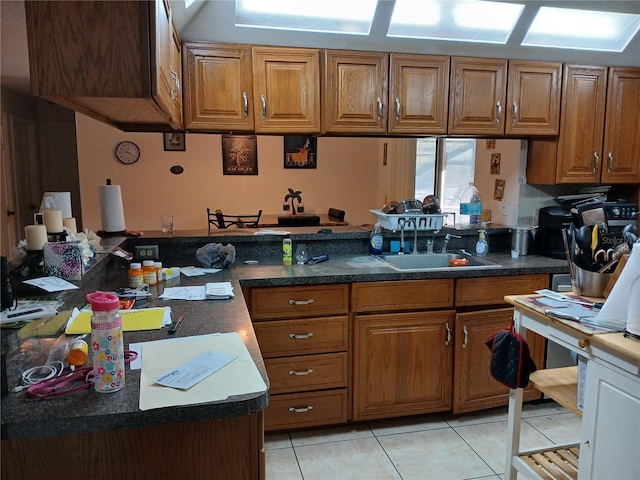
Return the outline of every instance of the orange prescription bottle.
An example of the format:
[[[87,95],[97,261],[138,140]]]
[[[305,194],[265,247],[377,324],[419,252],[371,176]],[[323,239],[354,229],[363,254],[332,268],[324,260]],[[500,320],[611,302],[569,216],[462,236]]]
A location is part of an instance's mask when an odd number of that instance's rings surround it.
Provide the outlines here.
[[[86,362],[88,358],[88,345],[85,341],[81,339],[77,339],[70,344],[70,349],[67,357],[67,361],[71,367],[79,367],[83,366]]]
[[[144,282],[143,272],[141,263],[130,263],[130,267],[128,271],[129,287],[132,288],[136,288],[142,285]]]
[[[157,285],[157,276],[156,269],[154,266],[154,260],[145,260],[143,263],[143,275],[144,283],[151,285]]]

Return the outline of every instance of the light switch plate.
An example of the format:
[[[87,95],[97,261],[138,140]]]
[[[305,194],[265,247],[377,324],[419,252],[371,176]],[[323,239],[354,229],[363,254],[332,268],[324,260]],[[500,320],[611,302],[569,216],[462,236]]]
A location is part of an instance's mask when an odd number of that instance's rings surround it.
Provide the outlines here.
[[[134,260],[144,261],[145,260],[159,260],[159,249],[158,245],[139,245],[134,247]]]

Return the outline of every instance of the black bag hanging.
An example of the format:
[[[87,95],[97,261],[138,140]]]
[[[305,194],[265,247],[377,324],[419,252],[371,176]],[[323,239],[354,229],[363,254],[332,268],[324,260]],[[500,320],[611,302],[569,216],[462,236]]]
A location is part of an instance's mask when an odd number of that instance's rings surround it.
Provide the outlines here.
[[[531,358],[528,345],[523,337],[516,333],[513,327],[501,330],[485,340],[485,344],[491,351],[490,373],[494,379],[512,389],[523,388],[528,385],[530,373],[536,371],[537,367]]]

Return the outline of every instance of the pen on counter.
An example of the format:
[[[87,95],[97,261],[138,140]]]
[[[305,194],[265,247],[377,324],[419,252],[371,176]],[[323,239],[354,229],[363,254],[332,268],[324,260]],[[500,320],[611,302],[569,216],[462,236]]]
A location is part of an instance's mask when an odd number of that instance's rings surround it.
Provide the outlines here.
[[[184,315],[181,315],[177,321],[177,322],[174,323],[168,331],[168,334],[175,334],[181,325],[184,319]]]

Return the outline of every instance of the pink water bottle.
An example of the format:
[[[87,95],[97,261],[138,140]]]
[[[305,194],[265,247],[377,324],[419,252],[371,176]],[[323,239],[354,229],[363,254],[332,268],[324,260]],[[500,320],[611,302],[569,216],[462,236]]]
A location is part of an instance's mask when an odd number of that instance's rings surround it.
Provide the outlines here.
[[[87,295],[87,299],[91,305],[93,313],[91,319],[91,347],[93,360],[94,378],[94,386],[96,391],[106,393],[118,391],[125,385],[125,368],[122,320],[119,310],[119,301],[116,295],[103,292],[95,292]]]

